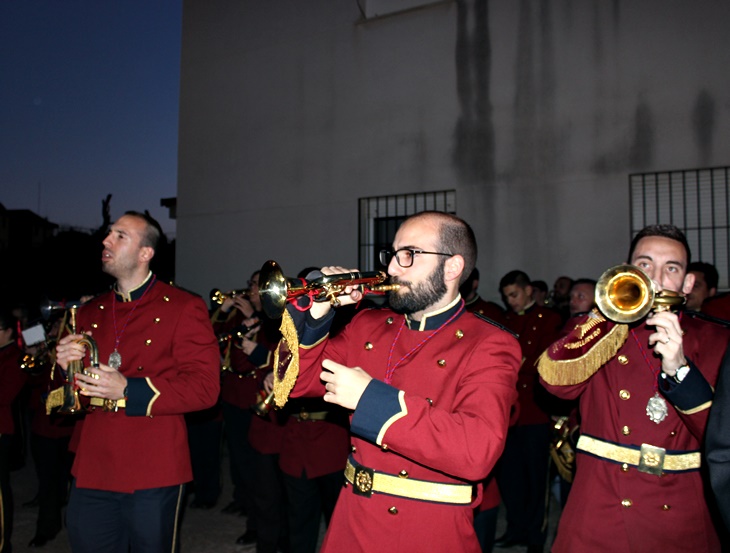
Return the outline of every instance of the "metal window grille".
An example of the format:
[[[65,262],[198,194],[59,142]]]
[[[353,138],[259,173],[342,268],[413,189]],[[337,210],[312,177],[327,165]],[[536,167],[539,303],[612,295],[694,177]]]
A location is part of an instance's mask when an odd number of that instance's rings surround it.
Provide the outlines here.
[[[730,284],[730,228],[729,224],[730,202],[730,167],[716,167],[629,175],[631,215],[631,237],[648,224],[674,224],[686,234],[692,253],[692,260],[712,263],[718,270],[720,277],[719,288],[727,289]]]
[[[380,250],[390,248],[398,226],[409,216],[426,210],[443,212],[451,214],[456,214],[456,190],[451,190],[444,191],[361,198],[359,202],[359,266],[361,270],[369,271],[383,268],[378,259]]]

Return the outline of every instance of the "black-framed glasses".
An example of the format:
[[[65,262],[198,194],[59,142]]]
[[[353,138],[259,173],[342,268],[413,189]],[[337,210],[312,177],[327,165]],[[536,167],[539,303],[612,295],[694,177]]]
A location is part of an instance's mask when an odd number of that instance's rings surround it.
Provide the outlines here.
[[[453,254],[440,252],[432,252],[409,248],[403,248],[395,251],[385,250],[381,250],[379,254],[379,260],[384,266],[388,266],[394,256],[399,266],[403,268],[410,268],[413,264],[415,254],[424,254],[441,255],[449,257],[453,257]]]

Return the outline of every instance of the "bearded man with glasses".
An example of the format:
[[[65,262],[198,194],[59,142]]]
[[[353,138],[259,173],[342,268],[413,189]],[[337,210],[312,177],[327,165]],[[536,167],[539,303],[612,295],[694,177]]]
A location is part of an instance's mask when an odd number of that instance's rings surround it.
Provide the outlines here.
[[[477,247],[472,229],[462,219],[444,213],[424,212],[408,218],[397,231],[392,250],[380,253],[393,282],[400,287],[390,295],[390,309],[363,310],[334,338],[327,335],[334,314],[329,303],[316,303],[306,313],[288,306],[299,336],[299,376],[292,396],[324,396],[324,400],[351,409],[351,453],[345,472],[346,484],[340,495],[321,551],[325,553],[348,551],[449,552],[479,553],[480,549],[473,527],[473,508],[481,502],[481,481],[489,474],[504,448],[510,411],[517,397],[516,384],[521,355],[516,338],[492,322],[466,310],[458,288],[474,268]],[[359,301],[363,293],[351,287],[341,299],[343,305]],[[323,267],[325,275],[350,271],[341,267]]]

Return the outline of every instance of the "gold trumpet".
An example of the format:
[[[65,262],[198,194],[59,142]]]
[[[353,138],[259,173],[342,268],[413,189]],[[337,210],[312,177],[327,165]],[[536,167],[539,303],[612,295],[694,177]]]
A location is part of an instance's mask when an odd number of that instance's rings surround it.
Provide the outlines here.
[[[80,402],[78,387],[75,382],[75,375],[85,372],[84,364],[83,360],[70,361],[67,367],[65,381],[62,387],[52,391],[49,395],[46,404],[46,410],[48,414],[53,407],[59,406],[60,408],[58,412],[62,414],[75,414],[85,411]],[[86,347],[89,352],[91,366],[95,368],[99,368],[99,357],[97,344],[91,336],[85,335],[78,342]],[[76,325],[76,313],[78,305],[74,304],[69,307],[71,332],[77,334]]]
[[[264,397],[261,393],[261,399],[251,407],[256,415],[260,416],[265,418],[271,410],[275,407],[274,398],[274,392],[273,390]]]
[[[395,290],[399,289],[399,284],[381,284],[388,278],[384,271],[366,272],[354,272],[322,276],[311,280],[285,277],[279,265],[274,260],[265,262],[260,272],[259,292],[264,313],[271,319],[279,318],[283,313],[286,303],[304,295],[311,296],[314,301],[328,300],[335,307],[339,306],[340,302],[337,296],[343,294],[347,286],[363,285],[363,292],[382,292]]]
[[[625,324],[634,322],[642,319],[652,311],[664,311],[678,308],[686,302],[686,297],[677,292],[666,290],[657,290],[656,285],[642,269],[631,265],[622,264],[608,269],[601,276],[596,284],[595,295],[595,301],[598,308],[607,318],[615,322]]]
[[[38,344],[36,354],[26,353],[22,358],[20,366],[20,369],[25,372],[32,375],[37,375],[41,373],[46,366],[50,365],[52,358],[51,349],[55,347],[56,339],[47,339]]]
[[[230,298],[231,300],[237,296],[248,296],[251,290],[245,289],[232,290],[228,292],[223,292],[218,289],[214,289],[211,293],[211,301],[221,306],[225,300]]]
[[[222,333],[217,335],[217,339],[219,344],[237,339],[242,339],[249,332],[258,326],[258,323],[251,326],[239,325],[227,332]]]

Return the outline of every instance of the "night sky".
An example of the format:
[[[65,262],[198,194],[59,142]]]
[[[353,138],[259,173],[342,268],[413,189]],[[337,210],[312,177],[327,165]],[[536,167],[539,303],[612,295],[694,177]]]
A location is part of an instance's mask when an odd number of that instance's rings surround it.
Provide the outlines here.
[[[0,201],[7,209],[29,209],[57,224],[93,229],[101,225],[101,200],[111,192],[111,215],[113,220],[127,210],[149,210],[169,235],[174,236],[175,224],[160,205],[160,198],[176,196],[180,45],[182,9],[180,0],[0,0]]]

